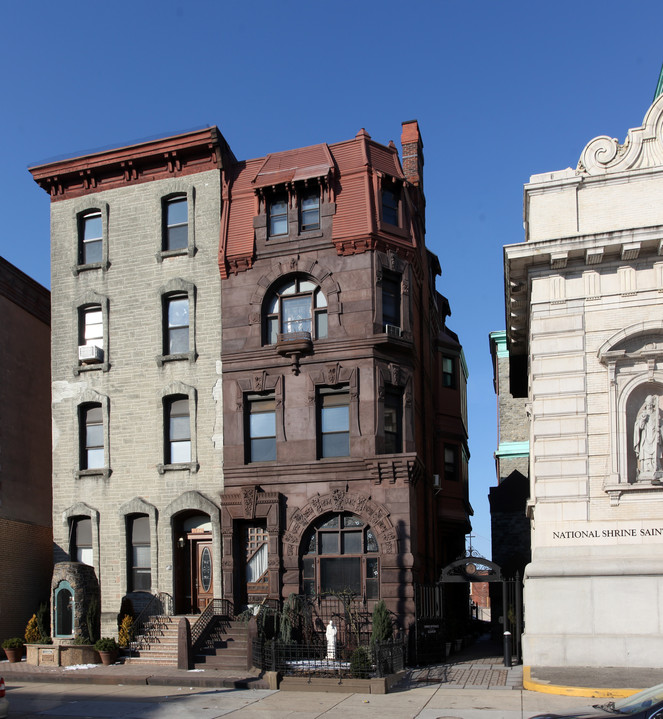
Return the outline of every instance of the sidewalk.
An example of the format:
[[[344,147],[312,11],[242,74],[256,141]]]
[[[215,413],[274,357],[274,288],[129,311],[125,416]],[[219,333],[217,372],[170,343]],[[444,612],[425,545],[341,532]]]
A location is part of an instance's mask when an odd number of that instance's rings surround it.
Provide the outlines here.
[[[17,663],[10,663],[6,661],[0,661],[0,674],[6,681],[83,683],[105,685],[141,685],[164,686],[183,686],[209,688],[260,689],[270,689],[267,679],[247,671],[244,675],[238,675],[237,670],[181,670],[174,666],[164,666],[133,663],[117,663],[110,666],[96,665],[81,665],[77,667],[50,667],[29,665],[24,661]]]

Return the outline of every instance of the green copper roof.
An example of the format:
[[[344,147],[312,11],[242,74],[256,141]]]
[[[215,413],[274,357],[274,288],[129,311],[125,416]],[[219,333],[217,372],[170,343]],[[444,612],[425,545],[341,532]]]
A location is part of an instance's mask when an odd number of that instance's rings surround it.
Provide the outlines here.
[[[663,92],[663,65],[662,67],[659,76],[655,93],[654,98],[654,102]]]

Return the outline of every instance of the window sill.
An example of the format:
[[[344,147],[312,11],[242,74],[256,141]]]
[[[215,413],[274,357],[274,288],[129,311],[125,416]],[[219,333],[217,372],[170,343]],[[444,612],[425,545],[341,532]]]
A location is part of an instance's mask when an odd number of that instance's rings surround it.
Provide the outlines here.
[[[181,353],[165,355],[159,355],[155,357],[156,362],[159,367],[163,366],[164,363],[180,361],[184,361],[195,362],[197,356],[195,352],[190,352],[186,353]]]
[[[162,475],[168,472],[177,471],[187,471],[191,473],[195,473],[199,470],[199,466],[197,462],[192,462],[188,463],[164,464],[157,465],[157,469],[160,475]]]
[[[73,372],[74,376],[78,376],[79,374],[93,371],[97,371],[108,372],[110,368],[110,364],[107,362],[101,362],[103,363],[85,364],[82,363],[74,367]]]
[[[107,261],[94,263],[73,265],[72,269],[73,275],[76,276],[83,272],[100,269],[106,272],[109,268],[111,264]]]
[[[196,252],[196,248],[193,246],[187,246],[189,247],[172,250],[162,250],[156,253],[157,262],[162,263],[164,259],[167,259],[173,257],[184,256],[193,257]]]
[[[380,220],[379,223],[379,230],[383,232],[403,238],[407,238],[408,234],[406,230],[398,225],[394,225],[390,223]]]
[[[103,468],[97,468],[81,470],[76,471],[75,475],[76,479],[93,478],[100,478],[106,480],[110,477],[112,471],[108,466]]]

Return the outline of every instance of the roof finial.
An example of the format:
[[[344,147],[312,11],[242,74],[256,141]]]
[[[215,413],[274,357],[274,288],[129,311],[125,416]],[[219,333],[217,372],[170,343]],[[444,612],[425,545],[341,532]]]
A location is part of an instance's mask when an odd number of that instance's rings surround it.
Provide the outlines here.
[[[663,95],[663,65],[660,72],[654,97],[654,102],[662,93]]]

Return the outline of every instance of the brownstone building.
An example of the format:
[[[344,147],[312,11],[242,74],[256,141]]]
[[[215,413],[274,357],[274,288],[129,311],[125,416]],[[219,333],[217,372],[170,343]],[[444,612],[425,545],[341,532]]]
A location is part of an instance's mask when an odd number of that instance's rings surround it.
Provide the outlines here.
[[[425,246],[425,200],[423,190],[423,145],[416,120],[402,125],[403,168],[395,146],[375,143],[363,128],[352,140],[297,149],[233,165],[224,184],[220,255],[222,283],[222,351],[224,414],[224,493],[222,497],[223,595],[239,605],[300,592],[313,594],[350,589],[370,601],[381,597],[406,625],[413,616],[413,584],[436,582],[442,567],[462,553],[470,515],[467,487],[466,369],[459,340],[444,324],[450,312],[447,300],[434,290],[440,262]]]
[[[0,639],[23,635],[27,621],[42,602],[48,600],[52,562],[51,497],[50,364],[50,292],[4,259],[0,258],[0,495],[0,547],[3,577],[0,587]]]
[[[440,262],[426,249],[422,143],[416,121],[403,125],[403,170],[396,147],[376,144],[364,130],[347,142],[323,144],[238,162],[216,126],[31,168],[34,178],[51,196],[53,324],[52,369],[54,536],[56,560],[91,564],[101,587],[102,633],[113,634],[123,599],[144,607],[152,594],[167,595],[176,614],[199,612],[214,598],[232,599],[234,612],[264,599],[351,589],[369,604],[382,597],[406,626],[414,616],[414,584],[436,582],[442,566],[462,553],[469,522],[467,471],[466,368],[458,338],[446,325],[448,301],[434,290]],[[68,639],[74,630],[68,625],[57,635]]]

